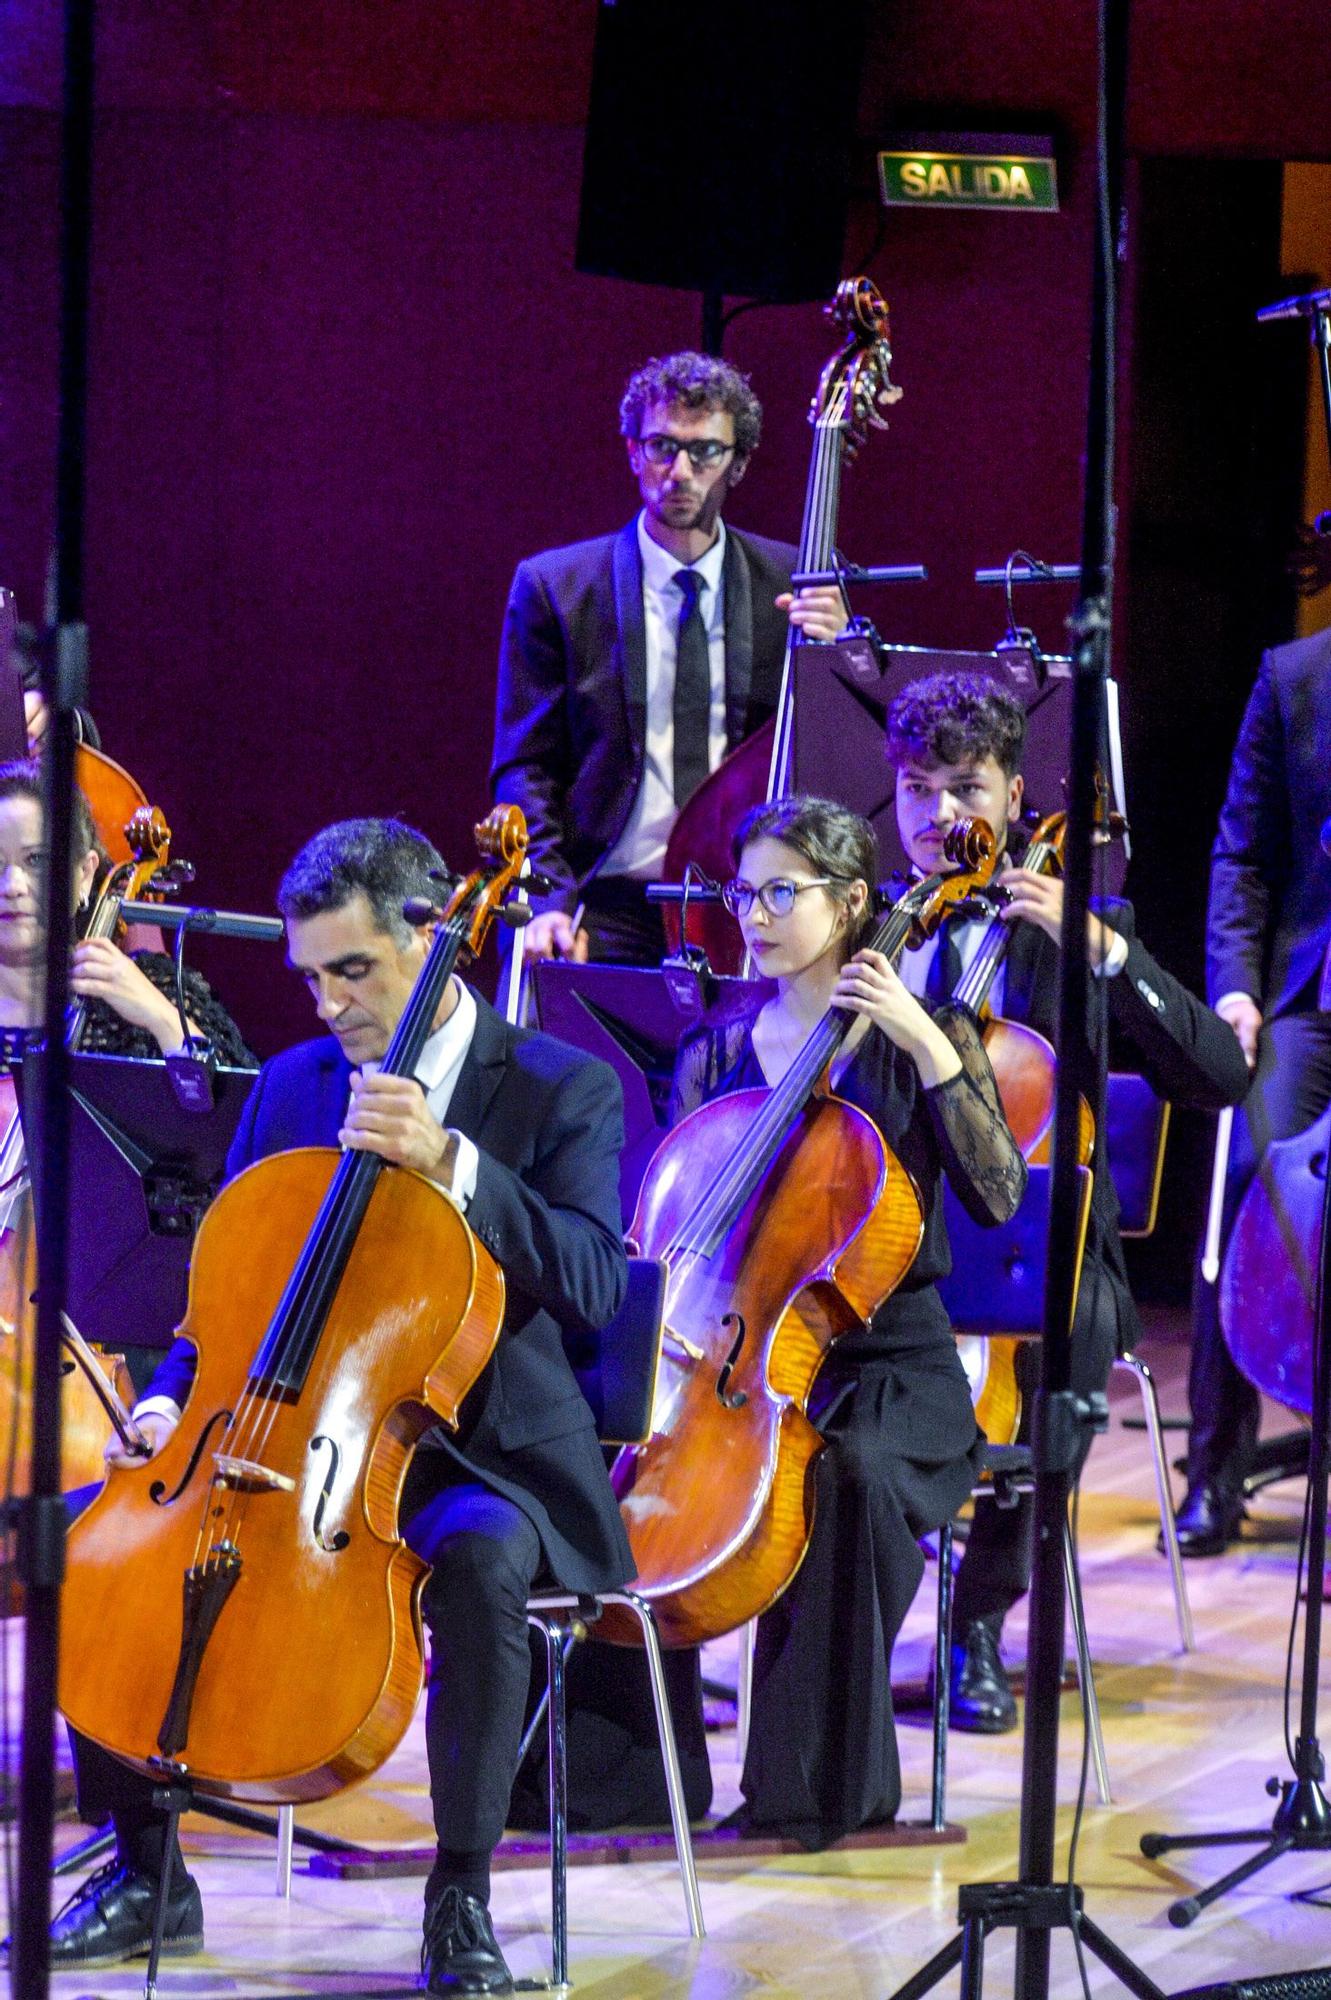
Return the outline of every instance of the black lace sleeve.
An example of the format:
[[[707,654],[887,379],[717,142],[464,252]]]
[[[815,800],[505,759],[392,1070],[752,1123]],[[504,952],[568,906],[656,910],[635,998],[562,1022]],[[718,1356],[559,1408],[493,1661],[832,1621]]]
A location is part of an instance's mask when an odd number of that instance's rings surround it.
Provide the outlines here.
[[[213,1047],[221,1064],[243,1068],[258,1068],[257,1060],[244,1041],[237,1026],[201,974],[189,967],[184,969],[183,982],[187,1017]],[[86,1052],[158,1059],[162,1053],[154,1036],[147,1030],[128,1023],[103,1000],[89,1001],[81,1046]],[[162,953],[135,952],[134,961],[153,985],[175,1003],[175,976],[172,958]]]
[[[723,1080],[739,1061],[753,1016],[746,1016],[704,1023],[683,1037],[678,1048],[672,1082],[667,1123],[672,1127],[716,1094]]]
[[[943,1157],[946,1177],[969,1214],[980,1225],[997,1225],[1009,1219],[1020,1204],[1028,1180],[1026,1163],[1008,1126],[989,1059],[973,1015],[964,1008],[948,1005],[934,1012],[934,1020],[959,1054],[963,1069],[955,1078],[924,1093]]]

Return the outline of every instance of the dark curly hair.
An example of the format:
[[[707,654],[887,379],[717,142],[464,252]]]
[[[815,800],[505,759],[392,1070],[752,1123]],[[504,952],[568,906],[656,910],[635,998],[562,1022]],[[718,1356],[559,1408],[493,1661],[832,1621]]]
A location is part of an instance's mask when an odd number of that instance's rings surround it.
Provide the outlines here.
[[[744,848],[752,841],[767,837],[781,842],[796,851],[817,874],[831,877],[828,895],[843,907],[848,903],[850,888],[856,880],[864,880],[870,892],[862,917],[847,942],[852,953],[873,924],[879,861],[876,833],[869,821],[836,802],[805,795],[795,795],[756,805],[746,813],[736,829],[731,842],[733,863],[738,867]]]
[[[895,768],[912,758],[930,764],[956,764],[992,755],[1009,779],[1018,771],[1026,732],[1026,714],[1019,700],[987,675],[946,671],[909,683],[892,702],[886,715],[886,755]]]
[[[442,884],[452,880],[440,855],[425,836],[396,818],[363,818],[334,823],[311,838],[292,861],[278,886],[277,905],[284,918],[305,918],[343,908],[359,891],[369,901],[377,928],[404,946],[413,934],[402,914],[403,903],[416,896],[439,902]]]
[[[653,358],[631,376],[624,391],[619,410],[621,432],[626,438],[639,439],[644,415],[651,406],[680,404],[691,411],[710,410],[727,412],[734,422],[736,459],[746,459],[756,448],[761,436],[762,410],[748,377],[720,358],[685,350],[663,358]]]

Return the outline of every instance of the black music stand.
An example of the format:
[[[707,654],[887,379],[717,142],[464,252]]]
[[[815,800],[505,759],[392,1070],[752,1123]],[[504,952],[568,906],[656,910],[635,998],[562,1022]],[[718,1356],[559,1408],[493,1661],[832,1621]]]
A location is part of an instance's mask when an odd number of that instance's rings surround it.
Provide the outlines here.
[[[223,1067],[213,1071],[213,1106],[202,1113],[181,1107],[162,1061],[83,1053],[70,1058],[70,1235],[66,1311],[86,1340],[117,1351],[128,1349],[131,1375],[151,1366],[153,1355],[168,1347],[185,1310],[189,1264],[197,1223],[223,1180],[227,1153],[255,1075],[252,1070]],[[15,1080],[29,1153],[40,1144],[42,1054],[30,1050]]]
[[[1043,814],[1060,810],[1064,798],[1072,693],[1071,662],[1062,656],[1036,656],[1026,645],[1002,646],[992,652],[953,651],[874,643],[863,637],[798,647],[793,655],[794,687],[793,791],[834,799],[867,817],[877,834],[882,874],[910,869],[897,832],[894,775],[884,756],[885,717],[890,704],[909,682],[941,672],[963,672],[988,677],[1021,702],[1027,714],[1027,740],[1023,760],[1028,796]],[[1120,893],[1127,854],[1116,845],[1100,858],[1107,892]],[[1113,708],[1109,709],[1110,770],[1122,771]],[[1124,798],[1115,795],[1114,806],[1125,811]]]
[[[625,1139],[620,1176],[621,1209],[625,1226],[631,1221],[642,1176],[665,1130],[675,1057],[680,1037],[698,1016],[681,1011],[660,969],[543,959],[534,965],[532,984],[536,1026],[609,1063],[619,1077],[624,1095]],[[717,1002],[736,989],[751,990],[751,982],[720,976],[712,982]]]

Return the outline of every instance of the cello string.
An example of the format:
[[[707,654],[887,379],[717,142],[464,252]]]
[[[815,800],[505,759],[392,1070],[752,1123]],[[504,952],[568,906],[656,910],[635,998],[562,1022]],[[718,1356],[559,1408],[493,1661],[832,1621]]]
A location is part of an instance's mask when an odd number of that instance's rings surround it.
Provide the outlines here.
[[[755,1180],[779,1146],[823,1070],[852,1024],[851,1019],[830,1008],[806,1038],[785,1076],[771,1088],[748,1133],[731,1154],[699,1204],[680,1224],[673,1242],[663,1253],[667,1258],[688,1249],[703,1255],[706,1243],[736,1215],[751,1192]],[[868,946],[892,955],[904,943],[923,884],[885,914]],[[936,889],[940,877],[927,877],[927,885]]]
[[[958,982],[952,997],[979,1015],[1006,954],[1012,935],[1012,927],[997,916],[990,921],[970,966]],[[1036,873],[1050,872],[1057,851],[1050,841],[1032,842],[1021,865]]]
[[[286,1367],[299,1363],[301,1347],[321,1339],[385,1161],[377,1154],[358,1151],[342,1155],[289,1284],[293,1295],[280,1304],[259,1351],[268,1355],[269,1379],[279,1382]],[[416,1042],[429,1027],[468,935],[477,897],[486,884],[479,870],[469,894],[442,926],[405,1007],[384,1058],[381,1073],[404,1074],[418,1056]],[[252,1374],[225,1437],[236,1436],[235,1456],[261,1464],[284,1401],[265,1381],[256,1387]],[[359,1183],[369,1177],[372,1183],[361,1204]],[[237,1509],[230,1505],[223,1516],[229,1524],[237,1519]]]
[[[849,1019],[834,1020],[830,1008],[803,1043],[785,1077],[770,1092],[748,1131],[696,1208],[684,1219],[665,1255],[700,1248],[747,1198],[755,1176],[770,1157],[850,1026]],[[894,953],[907,936],[912,914],[898,904],[886,914],[871,942],[871,947]],[[927,879],[936,886],[937,876]]]

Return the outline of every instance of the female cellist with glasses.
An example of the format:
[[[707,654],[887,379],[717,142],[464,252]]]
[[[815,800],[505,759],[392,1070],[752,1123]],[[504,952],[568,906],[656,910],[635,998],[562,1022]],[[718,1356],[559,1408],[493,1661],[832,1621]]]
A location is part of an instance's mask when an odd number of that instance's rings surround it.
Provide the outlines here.
[[[941,1202],[944,1175],[977,1222],[997,1225],[1012,1216],[1024,1190],[1027,1170],[1007,1126],[975,1022],[958,1008],[930,1012],[907,992],[887,957],[862,942],[875,923],[871,885],[877,878],[876,841],[867,821],[830,801],[789,797],[751,810],[732,841],[736,874],[724,892],[761,976],[737,1010],[703,1022],[681,1045],[674,1079],[672,1122],[731,1092],[776,1090],[830,1009],[856,1017],[832,1064],[832,1091],[867,1115],[918,1191],[923,1220],[918,1252],[903,1281],[869,1320],[836,1338],[814,1382],[806,1411],[824,1443],[814,1463],[815,1507],[811,1541],[793,1583],[759,1621],[742,1819],[745,1828],[820,1848],[867,1824],[892,1820],[900,1802],[900,1781],[890,1689],[891,1648],[923,1572],[917,1538],[951,1517],[971,1490],[981,1446],[965,1376],[935,1282],[950,1269]],[[604,1681],[617,1677],[616,1657],[599,1647],[582,1649],[589,1671]],[[604,1778],[584,1765],[573,1772],[580,1804]],[[606,1700],[594,1736],[606,1741]]]

